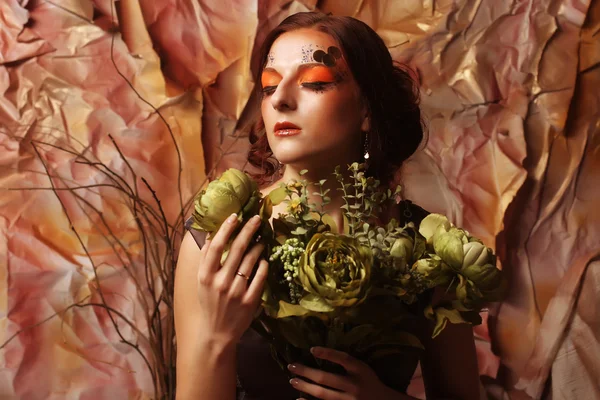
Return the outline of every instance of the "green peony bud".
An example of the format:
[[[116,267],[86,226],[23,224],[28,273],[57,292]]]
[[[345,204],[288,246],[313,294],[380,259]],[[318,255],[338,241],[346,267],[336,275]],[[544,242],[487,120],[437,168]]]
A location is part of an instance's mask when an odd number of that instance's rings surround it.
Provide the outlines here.
[[[325,233],[314,235],[308,244],[299,264],[298,278],[305,290],[311,294],[307,296],[305,301],[301,300],[300,304],[306,308],[318,312],[336,307],[346,307],[358,304],[364,300],[369,283],[373,259],[370,248],[360,245],[354,238],[330,233]]]
[[[410,262],[412,256],[413,248],[414,244],[412,238],[405,236],[403,236],[397,239],[396,239],[391,248],[390,253],[392,257],[405,260],[406,262]]]
[[[234,213],[238,214],[241,220],[242,214],[254,212],[258,205],[259,195],[257,183],[248,177],[244,172],[234,169],[229,169],[223,173],[221,177],[209,183],[206,189],[201,192],[195,199],[194,204],[195,209],[193,214],[194,222],[193,228],[212,233],[216,232],[227,217]]]

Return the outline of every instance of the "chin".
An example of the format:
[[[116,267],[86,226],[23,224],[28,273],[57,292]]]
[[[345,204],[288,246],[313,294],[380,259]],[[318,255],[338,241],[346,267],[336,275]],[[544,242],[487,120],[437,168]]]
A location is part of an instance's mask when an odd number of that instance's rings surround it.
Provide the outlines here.
[[[291,164],[304,163],[310,158],[308,153],[297,151],[300,149],[287,149],[283,150],[278,148],[279,151],[273,151],[273,154],[278,161],[283,164]]]

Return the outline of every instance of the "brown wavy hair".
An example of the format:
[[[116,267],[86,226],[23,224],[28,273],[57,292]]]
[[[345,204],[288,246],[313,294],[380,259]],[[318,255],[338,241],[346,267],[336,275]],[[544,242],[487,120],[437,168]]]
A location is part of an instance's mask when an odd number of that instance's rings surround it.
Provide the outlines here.
[[[315,29],[328,34],[340,45],[346,61],[360,90],[370,118],[370,130],[368,134],[368,151],[370,155],[367,174],[376,178],[384,185],[392,183],[395,173],[400,167],[419,147],[424,139],[424,128],[419,105],[419,88],[413,76],[417,76],[409,68],[394,61],[380,36],[366,24],[354,18],[345,16],[333,16],[318,12],[304,12],[290,15],[267,35],[261,47],[257,61],[259,67],[255,69],[255,98],[262,98],[260,78],[271,47],[275,40],[284,33],[304,28]],[[259,169],[259,173],[254,176],[262,185],[272,181],[281,168],[281,164],[274,158],[268,143],[264,125],[260,112],[256,112],[255,121],[250,130],[249,135],[251,144],[248,156],[249,163]]]

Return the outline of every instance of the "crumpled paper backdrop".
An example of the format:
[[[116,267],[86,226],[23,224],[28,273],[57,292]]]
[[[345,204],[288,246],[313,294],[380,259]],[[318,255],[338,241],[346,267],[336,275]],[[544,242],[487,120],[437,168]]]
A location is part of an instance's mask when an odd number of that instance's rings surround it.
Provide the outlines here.
[[[0,216],[0,344],[25,329],[0,350],[0,399],[139,399],[153,397],[152,380],[139,355],[119,340],[105,313],[92,307],[62,310],[87,296],[97,298],[92,265],[70,227],[76,228],[96,264],[111,305],[144,326],[135,288],[97,228],[97,223],[68,192],[58,192],[64,208],[51,190],[32,190],[50,187],[45,165],[57,186],[101,184],[107,178],[58,147],[86,153],[127,176],[127,167],[107,135],[111,134],[133,169],[152,186],[172,224],[208,175],[244,165],[248,142],[238,130],[252,85],[250,67],[253,50],[269,30],[291,13],[315,9],[317,1],[251,0],[151,1],[121,0],[117,11],[110,0],[1,1],[0,6]],[[475,329],[482,382],[491,399],[541,398],[548,377],[553,377],[545,392],[554,399],[600,398],[597,376],[600,369],[600,213],[597,208],[600,186],[600,0],[461,1],[326,1],[317,2],[321,11],[354,16],[368,23],[384,38],[394,58],[418,71],[429,134],[428,146],[407,163],[402,173],[406,196],[431,211],[442,212],[496,249],[511,283],[508,298],[483,317],[487,323]],[[127,209],[108,188],[79,192],[82,198],[102,212],[113,231],[133,249],[139,240]],[[413,395],[424,396],[418,372],[410,389]],[[173,136],[154,109],[158,109],[171,128]],[[141,250],[134,262],[141,263]]]

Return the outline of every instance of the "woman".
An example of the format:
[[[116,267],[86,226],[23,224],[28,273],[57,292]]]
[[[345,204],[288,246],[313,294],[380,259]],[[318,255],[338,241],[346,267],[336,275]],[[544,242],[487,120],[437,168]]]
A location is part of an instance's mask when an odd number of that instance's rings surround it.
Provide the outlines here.
[[[397,168],[418,148],[423,138],[417,91],[409,75],[395,66],[381,38],[364,23],[349,17],[328,16],[320,13],[300,13],[288,17],[265,39],[256,81],[261,94],[261,116],[250,136],[253,142],[249,157],[251,163],[262,169],[261,181],[273,183],[262,189],[263,195],[278,186],[279,181],[298,179],[300,170],[309,170],[303,178],[313,182],[330,177],[335,166],[365,160],[369,163],[367,173],[390,185]],[[343,399],[407,399],[411,397],[385,386],[368,366],[344,353],[315,347],[314,356],[341,364],[349,374],[341,376],[300,365],[288,366],[295,376],[290,382],[270,357],[268,347],[249,327],[258,306],[269,263],[259,259],[263,246],[250,241],[260,222],[251,220],[234,240],[230,254],[222,266],[219,262],[224,246],[237,224],[233,215],[209,241],[186,234],[180,253],[175,282],[175,307],[178,350],[177,367],[177,399],[234,399],[245,391],[246,399],[294,399],[304,393],[326,400]],[[431,340],[431,325],[420,333],[426,348],[421,359],[428,398],[479,399],[479,382],[472,331],[469,325],[451,325],[436,340]],[[342,226],[340,192],[332,188],[326,211]],[[249,283],[246,278],[253,273],[257,262],[255,276]],[[279,180],[273,179],[282,169],[283,173]],[[286,210],[275,208],[274,215]],[[397,377],[408,381],[409,377]]]

